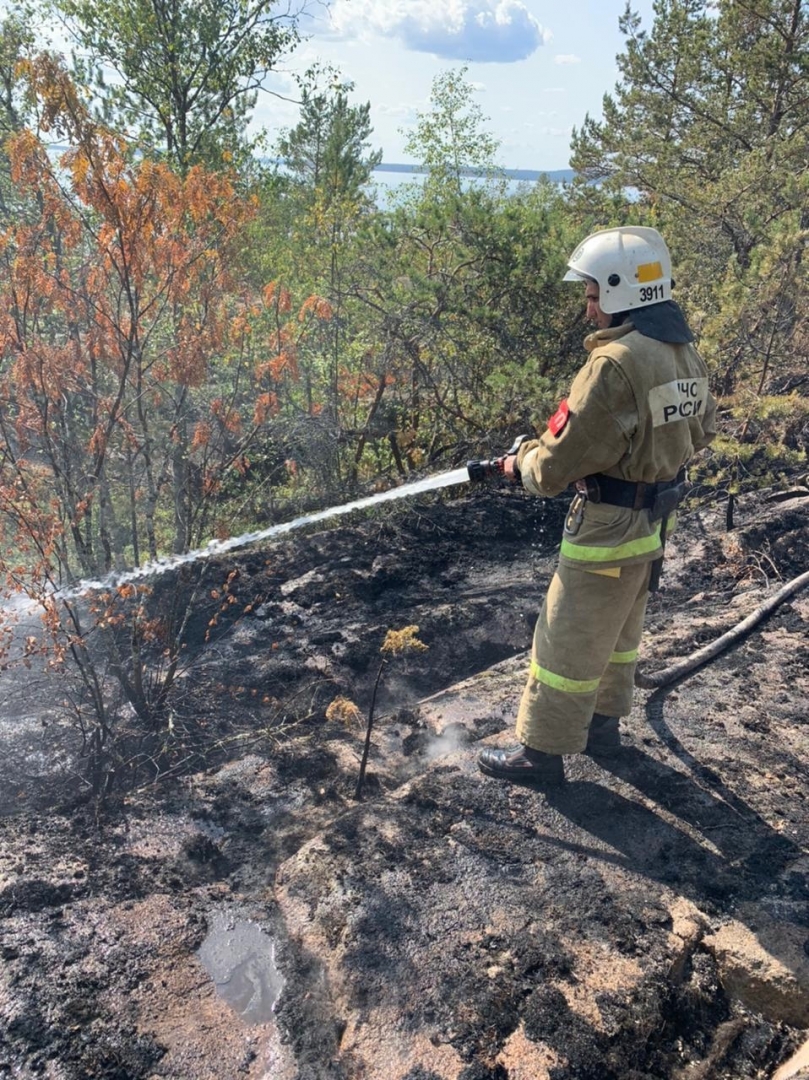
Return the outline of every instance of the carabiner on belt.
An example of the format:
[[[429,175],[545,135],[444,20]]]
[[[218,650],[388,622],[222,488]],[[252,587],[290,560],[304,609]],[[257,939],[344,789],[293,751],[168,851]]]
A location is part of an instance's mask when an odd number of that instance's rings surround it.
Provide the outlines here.
[[[578,532],[581,526],[588,497],[586,493],[578,490],[570,506],[564,525],[564,532],[570,536],[575,536]]]

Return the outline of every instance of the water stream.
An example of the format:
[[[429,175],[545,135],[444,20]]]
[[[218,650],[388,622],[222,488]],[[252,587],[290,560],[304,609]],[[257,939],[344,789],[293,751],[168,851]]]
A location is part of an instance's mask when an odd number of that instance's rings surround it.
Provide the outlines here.
[[[404,498],[447,487],[469,482],[469,472],[464,466],[341,505],[305,515],[288,522],[274,525],[262,530],[244,534],[224,540],[212,540],[204,547],[183,554],[163,557],[128,571],[113,571],[102,579],[81,581],[69,591],[61,594],[66,598],[74,598],[93,590],[102,590],[135,581],[156,576],[182,565],[190,563],[254,543],[285,534],[299,528],[387,502]]]

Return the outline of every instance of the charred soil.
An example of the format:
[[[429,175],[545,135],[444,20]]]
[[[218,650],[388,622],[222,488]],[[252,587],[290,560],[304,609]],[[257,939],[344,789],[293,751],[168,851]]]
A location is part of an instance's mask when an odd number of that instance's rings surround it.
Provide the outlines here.
[[[809,1025],[809,633],[809,589],[794,596],[736,646],[674,687],[638,694],[615,759],[570,758],[564,787],[549,793],[486,779],[474,767],[479,741],[508,745],[536,616],[551,574],[565,505],[500,490],[459,498],[439,497],[190,568],[154,581],[156,611],[183,590],[207,597],[189,628],[185,669],[171,724],[194,735],[185,761],[171,760],[170,774],[111,797],[103,809],[79,796],[75,735],[60,718],[45,683],[4,728],[0,832],[0,1077],[126,1080],[327,1080],[662,1080],[770,1077],[801,1042]],[[729,533],[721,505],[688,512],[672,540],[662,589],[650,602],[642,661],[649,670],[686,655],[738,622],[780,584],[807,569],[809,501],[799,493],[780,503],[761,494],[741,499]],[[367,718],[388,632],[414,626],[425,649],[389,659],[379,680],[369,769],[361,802],[353,799]],[[357,707],[328,710],[337,698]]]

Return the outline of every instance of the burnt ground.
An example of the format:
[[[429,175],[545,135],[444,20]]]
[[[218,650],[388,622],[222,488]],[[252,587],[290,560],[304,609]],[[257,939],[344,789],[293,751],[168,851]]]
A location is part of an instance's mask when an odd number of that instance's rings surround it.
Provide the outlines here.
[[[737,645],[672,688],[638,692],[618,758],[569,758],[565,786],[550,793],[482,778],[474,766],[480,739],[508,744],[534,622],[551,571],[564,503],[544,503],[510,492],[480,491],[458,498],[435,497],[162,578],[155,583],[154,604],[201,584],[209,603],[190,627],[186,669],[170,724],[197,733],[183,771],[111,797],[104,809],[79,796],[75,733],[61,716],[53,683],[6,681],[0,792],[0,1078],[153,1080],[543,1080],[707,1080],[800,1075],[788,1061],[809,1029],[809,634],[809,589],[795,595]],[[648,670],[688,654],[737,623],[785,581],[807,570],[809,498],[771,501],[761,494],[740,499],[731,533],[720,504],[690,511],[672,540],[663,589],[650,602],[643,656]],[[372,748],[362,802],[352,797],[385,634],[413,625],[427,650],[390,658],[379,679]],[[357,704],[360,719],[325,718],[338,696]]]

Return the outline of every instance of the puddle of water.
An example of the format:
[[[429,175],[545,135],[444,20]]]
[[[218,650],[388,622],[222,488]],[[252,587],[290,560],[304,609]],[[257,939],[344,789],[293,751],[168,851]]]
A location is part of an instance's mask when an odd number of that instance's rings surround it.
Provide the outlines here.
[[[273,1019],[274,1010],[284,986],[284,980],[275,963],[275,942],[254,923],[235,919],[232,915],[216,913],[209,933],[198,950],[199,959],[213,980],[218,993],[246,1024],[253,1025],[265,1023]]]

